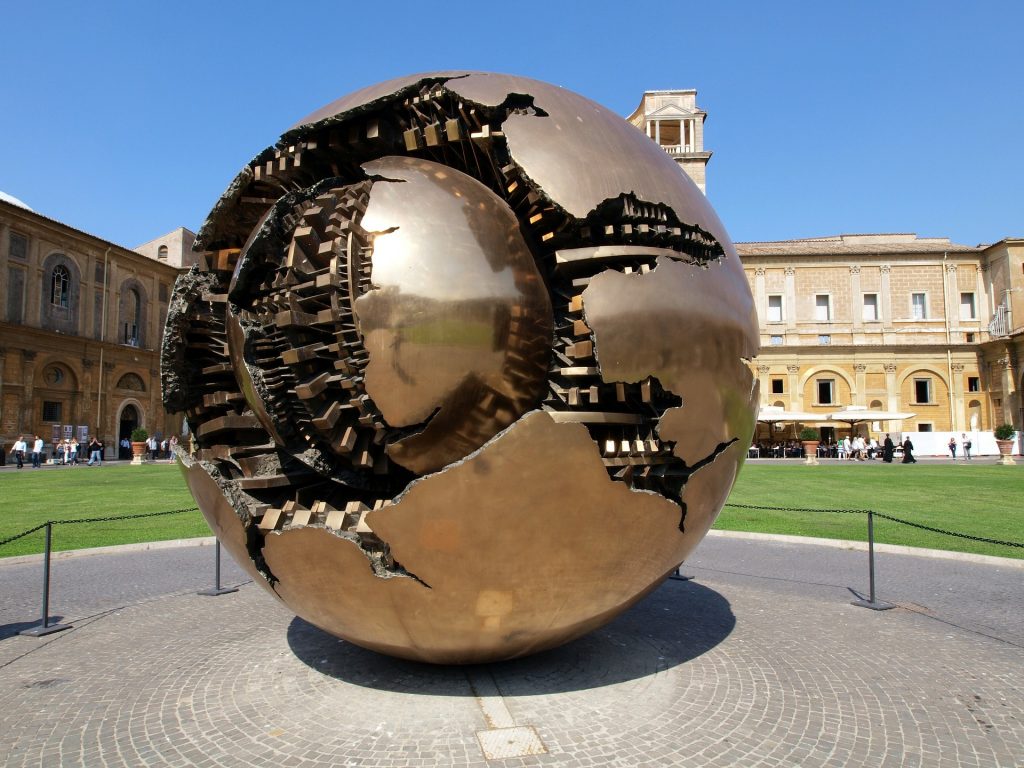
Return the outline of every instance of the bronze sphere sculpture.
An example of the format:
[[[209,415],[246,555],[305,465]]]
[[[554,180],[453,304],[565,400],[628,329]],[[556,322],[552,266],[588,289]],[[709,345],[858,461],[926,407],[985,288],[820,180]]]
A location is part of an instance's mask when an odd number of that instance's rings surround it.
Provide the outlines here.
[[[312,114],[245,166],[213,209],[198,238],[202,264],[178,280],[171,303],[162,355],[165,406],[186,413],[196,450],[180,454],[189,487],[223,545],[255,580],[306,620],[354,643],[395,656],[441,663],[474,663],[520,656],[566,642],[608,621],[655,587],[702,540],[728,496],[752,435],[759,393],[746,362],[757,353],[758,333],[752,298],[733,246],[706,199],[663,150],[622,118],[570,91],[523,77],[449,71],[405,77],[358,91]]]

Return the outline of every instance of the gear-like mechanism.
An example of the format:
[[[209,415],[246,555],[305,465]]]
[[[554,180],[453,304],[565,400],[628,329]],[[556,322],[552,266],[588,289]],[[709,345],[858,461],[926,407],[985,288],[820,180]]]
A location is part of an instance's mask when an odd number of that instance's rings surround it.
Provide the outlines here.
[[[685,541],[688,479],[750,434],[756,395],[743,360],[755,354],[757,338],[750,297],[730,243],[704,199],[646,137],[589,102],[545,84],[504,76],[453,74],[415,77],[356,94],[310,117],[244,168],[200,231],[204,260],[175,287],[163,354],[165,405],[186,414],[197,445],[189,483],[228,548],[275,590],[279,577],[265,556],[269,535],[315,527],[357,544],[378,577],[406,577],[423,588],[433,582],[370,526],[380,513],[422,482],[445,483],[444,475],[471,459],[477,470],[530,411],[546,412],[554,430],[582,424],[610,481],[677,504],[677,541],[668,557],[683,559],[718,512],[704,504],[691,541]],[[581,138],[633,153],[625,158],[595,155],[581,167],[577,139],[541,148],[561,158],[541,160],[532,150],[554,129],[552,143],[576,129],[570,117],[587,126]],[[524,653],[519,644],[496,641],[479,653],[394,652],[419,658],[469,660]],[[650,306],[616,306],[609,273],[650,294]],[[713,312],[727,312],[710,338],[673,326],[679,322],[714,323]],[[621,350],[613,342],[647,321],[633,321],[649,309],[654,323]],[[327,628],[375,648],[387,644],[333,624]],[[216,485],[194,478],[198,466]],[[569,175],[576,186],[559,197]],[[547,645],[568,638],[556,631]],[[661,573],[679,561],[657,564]]]

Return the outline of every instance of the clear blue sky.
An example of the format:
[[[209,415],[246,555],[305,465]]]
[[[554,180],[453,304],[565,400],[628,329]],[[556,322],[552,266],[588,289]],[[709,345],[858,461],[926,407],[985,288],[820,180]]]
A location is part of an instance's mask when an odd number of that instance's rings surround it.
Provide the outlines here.
[[[625,116],[637,106],[644,89],[697,88],[699,104],[707,111],[706,148],[714,152],[709,167],[708,195],[734,240],[765,240],[853,232],[912,231],[972,245],[1024,234],[1024,2],[705,2],[698,3],[548,2],[296,2],[47,2],[6,4],[0,50],[0,187],[43,214],[131,248],[180,225],[195,230],[236,172],[296,120],[335,98],[362,86],[399,75],[438,69],[480,69],[526,75],[569,87]]]

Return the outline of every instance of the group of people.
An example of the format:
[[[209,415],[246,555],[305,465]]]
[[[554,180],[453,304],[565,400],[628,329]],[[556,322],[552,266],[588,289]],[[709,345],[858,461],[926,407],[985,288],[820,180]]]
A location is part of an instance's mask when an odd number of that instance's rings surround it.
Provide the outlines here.
[[[966,460],[971,460],[972,440],[963,432],[961,436],[960,446],[962,446],[964,458]],[[954,462],[956,461],[958,444],[955,435],[951,434],[948,444],[948,449]]]
[[[12,448],[18,470],[23,468],[26,460],[30,460],[32,468],[40,468],[45,456],[45,443],[39,435],[35,435],[30,449],[25,437],[20,435]],[[77,438],[72,437],[57,441],[53,446],[53,462],[58,465],[75,466],[79,465],[80,444]],[[86,443],[86,451],[89,455],[87,466],[101,465],[103,457],[103,442],[94,436]]]
[[[886,433],[882,446],[881,452],[883,462],[892,464],[895,454],[896,445],[891,438],[889,433]],[[918,463],[913,453],[914,449],[913,444],[909,437],[906,437],[900,446],[902,450],[902,458],[901,463]]]
[[[168,438],[161,440],[154,436],[150,436],[146,441],[146,452],[149,456],[150,460],[154,462],[162,458],[173,462],[175,448],[178,444],[178,439],[175,434]],[[119,444],[120,450],[120,458],[126,460],[132,458],[132,444],[130,439],[126,436],[121,439]]]

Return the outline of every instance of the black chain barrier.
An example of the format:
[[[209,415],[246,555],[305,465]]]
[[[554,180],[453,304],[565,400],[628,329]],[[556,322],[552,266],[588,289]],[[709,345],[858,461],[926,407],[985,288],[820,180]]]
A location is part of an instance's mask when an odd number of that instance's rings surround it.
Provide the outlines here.
[[[875,577],[874,516],[894,522],[927,531],[969,540],[1011,547],[1024,547],[1024,544],[976,536],[959,532],[946,530],[913,522],[867,509],[823,509],[791,507],[779,507],[733,503],[727,502],[724,506],[733,508],[791,512],[862,514],[867,514],[867,528],[869,595],[867,599],[861,597],[853,602],[854,605],[878,611],[882,611],[897,607],[892,603],[876,600]]]
[[[48,520],[36,526],[4,539],[0,539],[0,547],[27,536],[48,526],[58,525],[105,522],[161,516],[186,512],[198,511],[198,507],[192,507],[149,513],[143,513],[135,515],[127,515],[90,518],[55,520]]]
[[[774,511],[795,512],[809,512],[813,513],[822,512],[848,514],[868,514],[915,528],[953,537],[985,543],[1020,548],[1024,548],[1024,543],[1015,542],[983,537],[929,526],[899,518],[869,509],[834,509],[783,507],[760,505],[742,504],[727,502],[724,507]]]
[[[49,606],[51,557],[52,547],[52,530],[54,525],[97,523],[146,518],[198,511],[198,507],[193,507],[130,515],[114,515],[102,517],[59,520],[49,520],[32,528],[0,541],[0,546],[10,543],[45,528],[45,537],[43,557],[42,617],[39,625],[22,631],[18,634],[39,637],[70,628],[69,624],[50,623]],[[220,594],[234,590],[220,588],[220,553],[218,540],[216,565],[217,591],[212,594]]]

